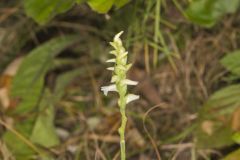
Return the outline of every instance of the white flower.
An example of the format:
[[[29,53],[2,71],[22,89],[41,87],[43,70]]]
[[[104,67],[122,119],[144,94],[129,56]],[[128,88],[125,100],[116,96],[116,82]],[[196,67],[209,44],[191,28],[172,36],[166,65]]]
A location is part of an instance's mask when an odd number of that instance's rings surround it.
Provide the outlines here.
[[[124,52],[124,53],[120,55],[120,58],[125,58],[123,57],[127,56],[128,52]]]
[[[110,59],[105,62],[109,63],[115,63],[116,61],[116,59]]]
[[[128,93],[126,103],[128,103],[135,100],[139,99],[140,96],[139,95],[129,94]]]
[[[107,70],[114,71],[114,67],[108,67]]]
[[[117,43],[115,42],[110,42],[110,44],[114,49],[118,49]],[[115,54],[113,53],[109,52],[112,54]],[[116,56],[117,56],[117,55],[116,54]]]
[[[120,37],[123,33],[123,31],[119,32],[116,36],[115,34],[114,41],[115,42],[116,42],[121,45],[122,45],[122,41],[121,41]]]
[[[114,83],[113,85],[105,86],[101,87],[101,91],[103,91],[104,95],[107,96],[108,92],[113,91],[117,91],[116,85]]]
[[[123,80],[123,83],[127,85],[137,85],[139,83],[137,81],[133,81],[128,79],[124,79],[126,80]]]
[[[110,42],[110,45],[115,49],[109,52],[115,56],[116,57],[105,61],[108,63],[115,63],[114,66],[110,67],[107,68],[107,70],[113,71],[113,74],[111,80],[111,85],[101,87],[101,91],[103,91],[104,95],[107,95],[109,91],[114,91],[118,92],[120,97],[119,97],[122,102],[121,101],[120,105],[124,105],[130,102],[134,100],[139,99],[139,95],[130,94],[126,94],[127,92],[127,86],[130,85],[137,85],[138,83],[137,81],[133,81],[125,78],[128,70],[131,68],[132,64],[128,64],[127,61],[127,57],[128,53],[125,49],[120,38],[121,34],[122,36],[123,31],[121,31],[114,37],[113,42]],[[124,108],[124,106],[119,106],[122,107]]]
[[[130,65],[129,63],[126,67],[127,72],[132,66],[131,62]]]
[[[117,54],[116,50],[113,50],[108,53],[115,55],[116,57],[117,55]]]

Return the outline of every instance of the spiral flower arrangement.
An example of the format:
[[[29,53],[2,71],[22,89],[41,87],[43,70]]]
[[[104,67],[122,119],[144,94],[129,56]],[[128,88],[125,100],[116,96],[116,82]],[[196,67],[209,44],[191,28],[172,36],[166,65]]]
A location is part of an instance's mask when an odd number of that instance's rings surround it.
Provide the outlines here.
[[[126,158],[125,145],[125,130],[127,121],[126,110],[126,105],[130,102],[139,99],[139,95],[129,94],[127,88],[128,85],[136,85],[139,83],[138,82],[130,80],[126,78],[127,71],[131,68],[132,64],[127,64],[127,59],[128,53],[125,49],[120,38],[120,37],[123,33],[123,31],[114,36],[113,42],[110,42],[110,45],[115,49],[109,52],[116,57],[108,60],[105,62],[109,63],[113,63],[115,65],[112,67],[107,68],[107,70],[109,70],[113,72],[113,73],[110,86],[104,86],[100,88],[107,97],[108,92],[113,91],[117,92],[119,95],[118,104],[120,109],[121,117],[121,125],[118,131],[119,131],[120,137],[120,138],[121,160],[125,160]]]

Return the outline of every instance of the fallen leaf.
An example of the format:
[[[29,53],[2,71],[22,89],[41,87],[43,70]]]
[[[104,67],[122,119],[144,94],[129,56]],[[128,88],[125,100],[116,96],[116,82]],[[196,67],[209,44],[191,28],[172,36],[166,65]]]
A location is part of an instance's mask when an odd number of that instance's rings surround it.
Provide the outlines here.
[[[233,113],[232,115],[231,126],[234,131],[240,131],[240,107],[238,107]]]
[[[19,68],[19,67],[21,64],[24,58],[25,57],[20,57],[18,58],[17,58],[9,64],[5,70],[4,69],[3,75],[14,76],[15,76]]]
[[[17,58],[10,63],[4,71],[2,75],[0,77],[0,102],[1,106],[5,109],[9,108],[11,103],[9,95],[9,92],[11,85],[12,80],[14,76],[15,76],[18,69],[21,64],[23,57],[19,57],[21,58]]]
[[[206,121],[203,121],[201,126],[203,131],[209,135],[212,135],[213,134],[213,130],[214,122],[213,122],[209,120],[204,120]]]
[[[7,89],[8,88],[3,88],[1,89],[0,90],[0,97],[1,107],[2,105],[4,109],[8,108],[8,107],[10,103],[9,97],[9,93]]]

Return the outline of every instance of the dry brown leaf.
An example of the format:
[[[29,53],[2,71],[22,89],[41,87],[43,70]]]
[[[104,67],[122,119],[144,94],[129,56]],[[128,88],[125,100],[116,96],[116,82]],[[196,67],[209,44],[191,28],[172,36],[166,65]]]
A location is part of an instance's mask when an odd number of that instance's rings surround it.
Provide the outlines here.
[[[209,135],[212,135],[213,134],[213,130],[214,122],[213,122],[209,120],[206,120],[202,122],[201,126],[203,131]]]
[[[1,103],[0,107],[1,105],[5,110],[10,104],[9,93],[7,88],[1,88],[0,91],[0,105]]]
[[[5,70],[4,69],[3,75],[7,75],[12,76],[16,75],[17,71],[19,68],[19,67],[21,64],[24,58],[25,57],[19,57],[17,58],[10,63]]]
[[[19,57],[21,58],[17,58],[9,64],[0,77],[0,106],[1,106],[5,109],[9,108],[11,104],[11,103],[9,95],[10,88],[12,79],[15,75],[23,59],[23,57]]]
[[[240,131],[240,107],[239,107],[233,112],[232,117],[231,124],[231,128],[235,131]]]

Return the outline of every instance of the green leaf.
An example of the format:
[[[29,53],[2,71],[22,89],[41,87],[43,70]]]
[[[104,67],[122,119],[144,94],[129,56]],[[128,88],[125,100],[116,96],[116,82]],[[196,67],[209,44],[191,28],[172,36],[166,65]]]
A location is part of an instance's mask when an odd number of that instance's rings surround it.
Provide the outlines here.
[[[128,3],[129,3],[130,0],[116,0],[114,4],[117,8],[121,8],[122,7]]]
[[[88,0],[76,0],[76,3],[79,4],[84,2]]]
[[[231,2],[228,1],[230,0],[193,0],[190,4],[186,11],[188,17],[190,21],[191,21],[202,26],[209,27],[211,27],[216,24],[217,21],[223,16],[228,13],[234,13],[238,9],[240,2],[240,0],[231,0]]]
[[[116,0],[88,0],[88,3],[91,8],[95,11],[99,13],[107,13],[112,7],[115,1]]]
[[[237,108],[235,107],[239,107],[240,103],[240,85],[230,85],[214,93],[205,104],[202,108],[200,112],[200,115],[203,119],[203,117],[207,117],[220,115],[232,113],[233,110]]]
[[[16,75],[13,80],[11,90],[10,92],[13,99],[17,99],[20,101],[15,110],[14,109],[14,113],[25,113],[31,111],[37,104],[43,88],[44,81],[44,77],[46,73],[53,63],[53,60],[55,56],[68,46],[77,40],[77,37],[73,36],[67,36],[55,38],[41,45],[29,53],[27,57],[23,61]]]
[[[240,132],[235,133],[232,137],[232,138],[236,143],[240,144]]]
[[[31,17],[37,22],[40,24],[44,24],[48,22],[51,19],[58,14],[63,13],[71,8],[75,2],[75,0],[24,0],[23,2],[26,13],[29,17]],[[78,4],[79,3],[82,1],[78,0]]]
[[[16,160],[24,160],[33,159],[33,157],[36,157],[36,152],[25,142],[14,133],[10,131],[6,131],[3,136],[3,139],[6,144],[13,154],[15,156]],[[14,129],[16,130],[17,134],[21,135],[22,136],[26,139],[29,140],[29,143],[32,143],[30,142],[29,138],[32,131],[35,119],[34,117],[27,118],[29,119],[17,123]],[[42,159],[46,160],[51,159],[51,155],[49,155],[45,152],[43,152],[41,153],[43,154],[39,155]],[[41,151],[41,149],[38,150]]]
[[[13,133],[10,131],[8,131],[4,133],[3,139],[6,144],[16,158],[16,160],[23,160],[30,159],[36,153]],[[15,128],[18,132],[20,134],[26,138],[28,138],[30,133],[32,129],[33,123],[33,119],[28,119],[28,120],[17,124],[15,127]]]
[[[59,142],[60,142],[55,130],[54,123],[54,113],[53,100],[51,95],[49,91],[46,91],[42,100],[39,107],[39,114],[37,118],[33,129],[32,134],[30,138],[31,141],[40,145],[47,148],[55,146],[59,144]]]
[[[65,89],[69,83],[71,83],[72,80],[76,77],[83,73],[83,70],[81,69],[74,69],[76,70],[65,72],[67,73],[62,74],[57,78],[55,87],[54,92],[54,97],[55,101],[58,101],[64,94]]]
[[[52,101],[53,101],[52,97],[50,98],[49,94],[44,94],[44,98],[39,98],[42,93],[44,81],[44,77],[47,71],[52,67],[55,56],[68,46],[75,42],[79,38],[75,36],[66,36],[64,37],[58,37],[51,40],[41,45],[32,51],[26,56],[13,80],[11,89],[10,93],[12,98],[20,99],[20,102],[13,111],[13,113],[23,116],[24,113],[28,113],[34,109],[37,109],[38,101],[40,101],[40,110],[39,115],[35,115],[29,116],[24,121],[16,122],[15,128],[19,134],[23,135],[27,139],[31,138],[32,141],[45,147],[50,147],[58,144],[59,140],[55,132],[55,129],[53,123],[54,114]],[[16,135],[9,131],[4,134],[4,140],[13,153],[17,158],[17,160],[22,160],[29,159],[35,154],[30,147],[21,141]]]
[[[229,71],[238,76],[240,76],[240,50],[237,50],[227,55],[221,60],[221,64],[229,70]]]
[[[237,150],[227,155],[223,160],[238,160],[240,156],[240,149]]]
[[[207,134],[204,130],[203,131],[202,124],[197,127],[195,131],[194,129],[194,134],[196,138],[196,146],[199,148],[219,148],[225,146],[227,146],[233,144],[233,141],[231,137],[233,133],[233,132],[229,126],[224,126],[226,125],[222,124],[216,120],[211,122],[215,123],[214,124],[212,130],[213,130],[211,134]]]
[[[240,85],[232,85],[227,87],[226,87],[214,93],[204,105],[200,111],[199,113],[198,120],[198,126],[196,130],[194,132],[196,139],[197,146],[201,148],[210,148],[221,147],[229,145],[233,143],[234,143],[232,136],[234,132],[231,127],[230,121],[232,114],[235,110],[236,108],[240,106]]]
[[[79,4],[85,2],[87,2],[91,8],[95,11],[99,13],[107,13],[112,7],[114,5],[118,8],[122,7],[123,6],[129,2],[131,0],[43,0],[45,1],[39,0],[24,0],[23,2],[26,14],[40,24],[45,24],[57,15],[65,12],[71,8],[74,4],[75,3]]]

